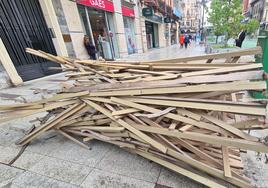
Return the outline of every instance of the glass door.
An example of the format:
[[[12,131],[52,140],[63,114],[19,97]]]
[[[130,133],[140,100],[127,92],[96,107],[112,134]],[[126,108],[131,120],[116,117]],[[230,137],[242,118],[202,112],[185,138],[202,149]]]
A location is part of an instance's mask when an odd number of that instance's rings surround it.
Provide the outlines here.
[[[82,22],[83,29],[85,34],[86,34],[91,37],[90,38],[95,47],[98,52],[98,56],[104,58],[104,59],[113,60],[114,58],[111,47],[109,35],[106,22],[105,12],[101,10],[79,5],[78,4],[79,15],[80,13],[80,18]]]

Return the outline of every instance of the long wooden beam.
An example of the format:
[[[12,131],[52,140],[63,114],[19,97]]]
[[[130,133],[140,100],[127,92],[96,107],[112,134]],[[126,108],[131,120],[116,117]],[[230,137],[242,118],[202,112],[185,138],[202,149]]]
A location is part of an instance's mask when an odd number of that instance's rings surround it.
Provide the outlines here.
[[[258,81],[254,82],[236,82],[220,84],[210,84],[204,85],[173,87],[168,87],[144,89],[134,89],[118,91],[109,91],[92,92],[88,95],[90,96],[119,96],[140,95],[161,94],[182,93],[193,93],[202,92],[223,91],[233,91],[254,90],[262,90],[266,89],[266,82],[264,81]]]

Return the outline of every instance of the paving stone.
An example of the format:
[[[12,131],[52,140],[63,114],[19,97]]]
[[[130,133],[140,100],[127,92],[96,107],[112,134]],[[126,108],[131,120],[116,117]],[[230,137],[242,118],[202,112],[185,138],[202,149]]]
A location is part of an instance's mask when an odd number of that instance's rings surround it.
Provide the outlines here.
[[[47,176],[58,180],[77,185],[81,184],[82,182],[90,172],[93,169],[86,166],[77,164],[62,160],[50,157],[44,157],[44,158],[40,160],[40,162],[35,165],[31,168],[28,170],[37,173],[41,175]]]
[[[1,124],[0,125],[0,145],[3,146],[9,146],[14,145],[15,142],[24,135],[22,131],[15,130],[11,127],[18,121],[10,121],[12,122],[8,122]]]
[[[12,181],[14,179],[25,171],[22,170],[17,168],[12,167],[2,164],[0,164],[0,187],[7,187]]]
[[[49,155],[50,153],[58,148],[58,143],[57,143],[61,138],[62,137],[53,131],[50,131],[45,133],[39,137],[33,140],[26,149],[26,151],[43,155]]]
[[[154,188],[173,188],[171,187],[159,184],[156,184]]]
[[[10,186],[12,188],[78,188],[81,186],[74,185],[60,181],[44,176],[31,172],[27,171],[19,176],[14,180],[12,182]]]
[[[20,149],[21,148],[17,148],[16,150],[16,148],[0,146],[0,162],[6,164],[8,164],[18,153]]]
[[[154,188],[155,184],[153,183],[148,182],[132,178],[104,171],[96,169],[94,169],[88,176],[85,180],[81,185],[82,187],[91,188]]]
[[[83,148],[72,141],[69,140],[64,137],[60,136],[60,137],[54,145],[56,149],[53,150],[47,155],[57,158],[65,160],[72,162],[86,165],[91,167],[95,167],[105,155],[112,147],[113,149],[112,145],[108,144],[98,141],[91,141],[90,144],[91,150],[86,150],[88,149]]]
[[[187,177],[171,171],[163,167],[161,170],[161,172],[157,182],[159,184],[174,188],[205,188],[207,187],[194,181]]]
[[[14,162],[12,166],[13,166],[23,169],[27,170],[33,166],[41,160],[44,156],[45,155],[41,155],[39,154],[33,153],[26,151],[24,151],[22,155]]]
[[[115,148],[117,149],[114,149],[105,156],[97,166],[97,168],[114,173],[134,178],[138,179],[155,183],[160,172],[161,167],[158,165],[137,155],[130,153],[119,148]]]
[[[185,57],[199,55],[204,54],[204,47],[200,46],[201,45],[196,45],[193,43],[187,50],[185,49],[180,49],[179,45],[174,45],[163,48],[156,49],[149,51],[145,53],[136,54],[132,54],[125,57],[122,59],[131,60],[156,60],[168,58],[172,58]]]

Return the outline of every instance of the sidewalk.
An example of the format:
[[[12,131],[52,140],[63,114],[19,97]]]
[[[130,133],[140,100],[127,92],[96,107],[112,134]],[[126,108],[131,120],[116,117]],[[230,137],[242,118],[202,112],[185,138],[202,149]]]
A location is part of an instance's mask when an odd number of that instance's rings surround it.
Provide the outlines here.
[[[23,118],[6,123],[0,124],[0,187],[25,188],[25,187],[58,188],[73,188],[78,187],[101,188],[195,188],[203,186],[188,178],[168,170],[143,158],[129,153],[112,145],[97,141],[90,142],[91,150],[87,150],[66,139],[60,135],[51,131],[36,140],[30,144],[16,162],[12,165],[7,165],[19,152],[20,148],[14,144],[17,140],[23,136],[23,131],[28,129],[31,125],[28,121],[45,114],[39,114],[31,117]],[[1,96],[1,93],[12,94],[14,99],[23,99],[15,95],[20,95],[28,101],[36,100],[42,97],[43,93],[34,95],[31,88],[48,89],[55,89],[59,88],[59,80],[65,79],[61,73],[47,78],[29,82],[19,87],[0,90],[0,104],[5,104],[13,102]],[[253,187],[267,187],[268,181],[268,167],[262,162],[257,160],[256,153],[250,152],[247,154],[243,154],[243,158],[245,166],[245,173],[251,178]],[[148,59],[169,58],[204,54],[203,48],[198,46],[187,49],[180,49],[176,44],[170,47],[161,49],[156,49],[144,54],[133,54],[126,59]],[[252,133],[259,136],[267,136],[267,131],[260,135],[258,131]]]
[[[184,48],[180,48],[180,46],[179,44],[175,44],[171,46],[164,48],[152,49],[145,53],[141,54],[132,54],[122,59],[131,60],[153,60],[169,58],[173,58],[184,57],[201,55],[205,53],[204,45],[202,46],[194,42],[186,49]]]

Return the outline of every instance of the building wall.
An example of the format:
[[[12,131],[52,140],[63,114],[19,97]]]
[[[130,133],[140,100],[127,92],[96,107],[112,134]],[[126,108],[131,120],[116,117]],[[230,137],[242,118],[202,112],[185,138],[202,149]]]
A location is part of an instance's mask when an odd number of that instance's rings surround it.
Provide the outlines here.
[[[251,17],[258,20],[259,21],[261,21],[263,16],[264,8],[265,0],[252,0],[250,4],[250,9]]]
[[[121,4],[121,0],[113,0],[115,10],[114,15],[115,28],[116,32],[116,36],[118,43],[119,51],[119,55],[120,57],[124,57],[128,55],[126,39],[125,40],[125,35],[123,19]]]
[[[263,15],[262,22],[268,22],[268,0],[265,1],[264,10],[264,14]]]
[[[182,7],[183,16],[182,19],[182,29],[186,30],[185,31],[189,30],[196,31],[194,32],[198,31],[199,27],[200,22],[201,24],[202,10],[201,5],[196,3],[196,0],[183,0],[182,4],[181,8]]]
[[[83,43],[84,35],[85,35],[83,31],[82,25],[78,11],[77,5],[76,2],[63,0],[60,0],[61,2],[62,9],[65,16],[66,21],[71,39],[72,40],[73,48],[76,57],[82,59],[88,59],[89,57],[87,52],[85,48]]]
[[[134,6],[135,18],[134,22],[135,24],[135,33],[136,41],[137,53],[143,53],[144,51],[143,41],[142,34],[143,36],[142,28],[143,30],[142,25],[144,22],[143,20],[142,22],[141,15],[142,17],[141,9],[138,3],[138,1],[135,7]]]
[[[55,48],[58,55],[67,56],[68,56],[68,53],[65,45],[63,39],[61,30],[57,20],[57,16],[56,16],[54,7],[53,6],[52,1],[48,0],[39,0],[39,1],[42,11],[43,14],[48,27],[52,29],[55,35],[55,38],[52,38],[53,43]]]
[[[60,0],[54,0],[52,1],[56,17],[57,17],[57,21],[59,25],[62,36],[68,37],[68,38],[70,37],[70,33],[69,29],[67,25],[66,18],[62,7],[61,2]],[[76,56],[75,53],[72,42],[70,41],[66,41],[65,39],[64,43],[66,47],[67,51],[69,57],[74,57]]]
[[[141,34],[141,41],[143,52],[144,53],[148,51],[147,43],[146,34],[145,19],[145,17],[141,16],[140,16],[140,20]],[[140,11],[140,15],[141,15],[141,9]]]
[[[248,13],[247,12],[249,11],[249,0],[243,0],[243,13],[244,15]]]

